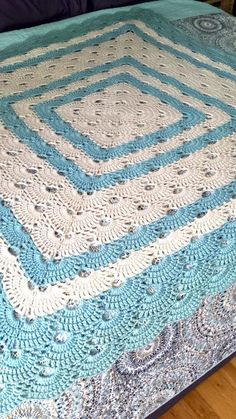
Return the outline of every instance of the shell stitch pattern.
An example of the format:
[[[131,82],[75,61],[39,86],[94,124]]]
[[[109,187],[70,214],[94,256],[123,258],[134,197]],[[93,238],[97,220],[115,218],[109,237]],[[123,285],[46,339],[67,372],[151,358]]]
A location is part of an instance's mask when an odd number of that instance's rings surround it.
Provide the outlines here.
[[[134,352],[129,352],[122,355],[109,371],[94,378],[88,378],[75,381],[72,386],[60,395],[57,399],[45,401],[30,401],[22,404],[8,415],[1,419],[17,419],[40,414],[42,418],[56,418],[65,419],[69,417],[85,417],[89,419],[96,417],[110,417],[111,410],[115,418],[142,419],[184,389],[208,370],[231,354],[235,346],[235,323],[232,324],[236,311],[235,286],[223,293],[205,300],[196,313],[187,320],[181,321],[165,328],[161,334],[150,344]],[[150,385],[153,391],[150,397]]]
[[[0,70],[0,174],[0,280],[0,414],[7,414],[17,407],[20,415],[41,415],[42,405],[46,416],[55,418],[64,398],[70,398],[70,390],[87,394],[87,383],[97,386],[104,401],[104,383],[115,385],[112,378],[139,371],[148,370],[159,359],[150,357],[145,366],[131,359],[145,355],[149,344],[153,349],[166,339],[166,352],[177,334],[189,346],[184,324],[196,325],[195,312],[201,323],[201,311],[207,297],[217,302],[218,295],[234,284],[236,268],[236,187],[235,144],[236,114],[235,105],[236,61],[210,48],[205,51],[192,39],[186,39],[174,26],[134,7],[133,13],[119,12],[110,18],[74,24],[63,33],[52,32],[46,39],[42,36],[3,52]],[[180,368],[184,373],[179,388],[196,378],[189,356]],[[175,383],[178,371],[174,370],[168,382]],[[90,398],[96,400],[96,389],[92,389]],[[160,378],[165,384],[165,371],[160,371]],[[142,412],[150,410],[145,404]]]

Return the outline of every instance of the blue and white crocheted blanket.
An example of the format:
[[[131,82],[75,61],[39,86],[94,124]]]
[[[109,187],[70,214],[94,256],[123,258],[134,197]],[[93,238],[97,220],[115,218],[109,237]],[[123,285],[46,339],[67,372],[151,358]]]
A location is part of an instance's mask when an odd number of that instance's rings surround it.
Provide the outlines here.
[[[235,282],[236,266],[236,59],[222,55],[213,50],[204,51],[197,43],[152,14],[136,8],[131,13],[125,11],[80,23],[73,22],[65,31],[53,31],[46,36],[33,37],[30,42],[19,41],[13,48],[1,52],[0,79],[0,198],[0,273],[1,277],[0,308],[0,413],[5,414],[25,400],[55,398],[78,378],[94,376],[107,370],[122,353],[142,347],[153,340],[168,324],[188,317],[196,311],[204,298],[221,292]]]

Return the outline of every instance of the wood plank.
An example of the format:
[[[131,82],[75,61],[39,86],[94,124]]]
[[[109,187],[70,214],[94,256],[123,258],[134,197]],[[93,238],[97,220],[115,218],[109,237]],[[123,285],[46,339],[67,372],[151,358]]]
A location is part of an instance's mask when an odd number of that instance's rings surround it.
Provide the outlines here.
[[[212,419],[219,419],[218,415],[214,409],[214,407],[209,405],[203,397],[196,391],[195,391],[191,394],[186,395],[186,400],[190,407],[191,406],[194,411],[195,415],[195,417],[205,419],[205,418]]]
[[[229,362],[229,363],[225,365],[223,369],[221,371],[234,389],[236,390],[236,365],[234,366],[232,362]],[[235,396],[236,398],[236,393]]]
[[[230,363],[236,368],[236,357],[233,357],[235,358],[231,359]]]
[[[184,398],[178,402],[172,409],[160,418],[161,419],[184,419],[182,418],[191,419],[196,419],[196,416],[194,411],[185,400],[185,398]]]
[[[236,357],[232,359],[232,360],[189,393],[175,405],[164,415],[159,419],[236,419]]]
[[[220,370],[209,378],[199,386],[198,386],[197,390],[210,406],[214,406],[215,410],[221,418],[226,419],[236,419],[235,388],[231,386],[230,382],[225,377],[221,370]]]
[[[219,419],[219,417],[215,411],[208,404],[204,399],[197,391],[193,391],[187,395],[168,412],[163,416],[162,415],[161,419],[181,419],[185,418],[187,419],[191,418],[196,419]]]

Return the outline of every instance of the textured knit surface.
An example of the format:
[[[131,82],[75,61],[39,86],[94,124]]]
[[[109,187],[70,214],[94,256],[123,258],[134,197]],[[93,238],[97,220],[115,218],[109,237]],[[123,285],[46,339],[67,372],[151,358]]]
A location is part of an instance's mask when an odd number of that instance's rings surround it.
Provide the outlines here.
[[[217,364],[232,354],[236,346],[236,290],[235,285],[223,293],[205,300],[201,306],[193,316],[185,320],[167,326],[155,340],[146,346],[133,352],[124,353],[108,372],[95,377],[76,380],[71,387],[54,400],[34,401],[25,402],[2,418],[7,419],[75,419],[79,418],[94,419],[142,419],[183,390]]]
[[[221,292],[234,283],[236,266],[236,195],[235,134],[236,124],[235,91],[236,84],[235,57],[210,49],[206,51],[172,26],[154,15],[134,8],[132,13],[120,12],[110,17],[72,26],[64,32],[55,32],[3,51],[0,72],[0,132],[1,138],[0,161],[1,178],[0,227],[0,270],[1,274],[0,335],[0,411],[4,414],[26,399],[55,399],[77,379],[90,377],[105,372],[123,353],[143,347],[154,340],[167,326],[193,315],[204,299]]]

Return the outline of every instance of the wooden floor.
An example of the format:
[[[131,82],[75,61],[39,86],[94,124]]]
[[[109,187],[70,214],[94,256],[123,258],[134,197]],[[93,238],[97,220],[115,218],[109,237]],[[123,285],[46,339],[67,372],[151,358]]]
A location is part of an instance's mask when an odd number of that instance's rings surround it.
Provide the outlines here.
[[[159,419],[236,419],[236,357],[230,361],[230,362],[220,369],[192,391],[189,393],[175,405],[164,415]]]

